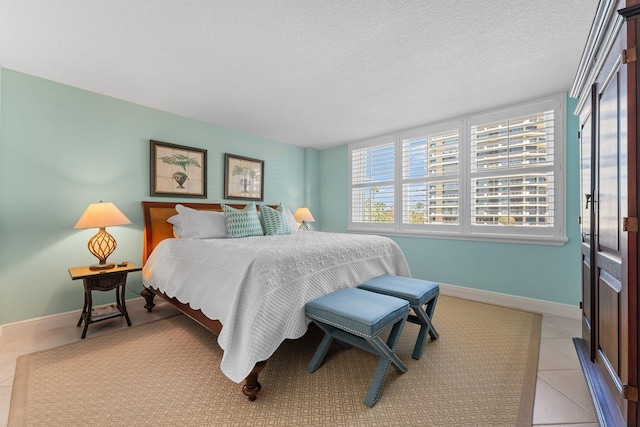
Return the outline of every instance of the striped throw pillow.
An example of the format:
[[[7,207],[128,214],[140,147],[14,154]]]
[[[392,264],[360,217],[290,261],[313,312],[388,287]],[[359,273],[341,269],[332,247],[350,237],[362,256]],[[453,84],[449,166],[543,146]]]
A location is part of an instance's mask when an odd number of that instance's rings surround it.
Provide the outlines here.
[[[281,203],[276,210],[266,205],[260,205],[260,211],[262,215],[263,227],[266,235],[284,235],[291,234],[292,230],[284,207]]]
[[[264,233],[258,215],[256,208],[255,203],[251,202],[245,206],[242,210],[234,208],[224,204],[220,204],[225,215],[227,222],[227,231],[230,238],[239,238],[253,236],[262,236]]]

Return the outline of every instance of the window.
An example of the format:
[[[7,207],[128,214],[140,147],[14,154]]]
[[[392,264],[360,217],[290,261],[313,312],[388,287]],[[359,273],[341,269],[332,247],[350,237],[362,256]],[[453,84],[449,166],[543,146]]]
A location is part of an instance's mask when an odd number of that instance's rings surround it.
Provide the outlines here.
[[[394,224],[394,204],[395,200],[394,187],[395,168],[394,164],[395,154],[395,145],[393,140],[383,140],[361,149],[351,149],[351,174],[352,178],[351,187],[351,217],[353,221],[371,226],[378,224]]]
[[[351,191],[349,231],[371,232],[530,243],[563,244],[566,240],[564,210],[564,94],[556,97],[485,114],[467,117],[458,121],[408,130],[386,137],[350,145]]]
[[[402,193],[403,211],[402,224],[412,225],[427,224],[435,225],[440,224],[459,224],[459,145],[460,131],[456,128],[447,130],[430,132],[422,131],[402,133],[400,137],[400,143],[402,154]]]

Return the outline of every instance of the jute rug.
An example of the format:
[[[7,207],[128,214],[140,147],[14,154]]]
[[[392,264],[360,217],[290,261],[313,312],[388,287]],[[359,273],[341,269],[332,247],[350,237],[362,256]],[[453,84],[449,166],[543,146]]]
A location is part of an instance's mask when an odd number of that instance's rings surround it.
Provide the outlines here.
[[[268,362],[260,377],[263,388],[255,402],[248,402],[241,393],[241,386],[226,378],[218,369],[222,354],[211,333],[184,316],[177,316],[37,353],[22,356],[18,359],[9,419],[9,426],[337,426],[496,426],[531,425],[540,335],[541,315],[441,296],[433,319],[441,338],[428,341],[422,359],[417,361],[410,358],[419,326],[407,323],[397,353],[409,368],[405,375],[390,369],[379,401],[372,409],[362,403],[379,359],[357,348],[347,350],[336,345],[330,352],[321,368],[312,375],[305,370],[323,334],[314,327],[301,339],[286,341]]]

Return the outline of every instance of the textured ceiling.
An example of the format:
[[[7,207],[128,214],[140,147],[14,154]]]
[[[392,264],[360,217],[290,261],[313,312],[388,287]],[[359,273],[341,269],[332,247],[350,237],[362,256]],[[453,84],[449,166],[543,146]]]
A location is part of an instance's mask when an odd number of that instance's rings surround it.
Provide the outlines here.
[[[419,0],[108,0],[0,0],[0,66],[143,105],[300,146],[324,148],[570,90],[597,6],[598,0]]]

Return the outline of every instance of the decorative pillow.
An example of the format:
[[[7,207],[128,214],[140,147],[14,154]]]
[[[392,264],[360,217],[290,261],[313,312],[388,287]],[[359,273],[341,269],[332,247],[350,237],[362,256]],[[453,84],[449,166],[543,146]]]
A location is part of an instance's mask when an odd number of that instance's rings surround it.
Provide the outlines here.
[[[262,236],[264,234],[256,208],[255,203],[251,202],[245,206],[245,208],[241,210],[234,208],[224,204],[221,205],[226,218],[227,231],[230,238],[239,238],[253,236]]]
[[[174,236],[193,239],[220,238],[224,238],[228,237],[225,215],[221,212],[203,211],[196,210],[179,204],[175,206],[178,214],[166,220],[174,225]]]
[[[282,204],[278,205],[277,210],[265,205],[260,204],[260,211],[262,215],[263,224],[265,235],[284,235],[291,234],[292,230],[287,217],[285,209]]]

